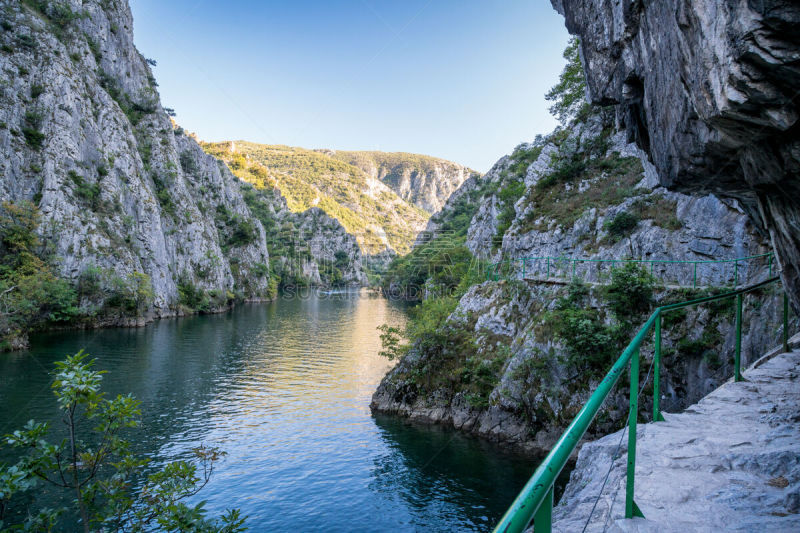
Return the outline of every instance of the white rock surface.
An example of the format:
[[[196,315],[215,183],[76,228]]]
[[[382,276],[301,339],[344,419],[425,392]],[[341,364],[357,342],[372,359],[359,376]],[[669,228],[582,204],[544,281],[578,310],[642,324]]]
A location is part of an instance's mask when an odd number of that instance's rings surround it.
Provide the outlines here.
[[[127,1],[73,0],[64,3],[75,15],[61,30],[50,18],[54,14],[52,1],[43,8],[17,1],[0,0],[1,43],[0,68],[4,75],[0,85],[0,201],[32,201],[42,213],[39,231],[52,246],[58,274],[75,282],[90,268],[98,267],[119,277],[139,272],[149,275],[154,293],[153,307],[146,312],[147,319],[181,313],[179,285],[185,283],[221,297],[218,309],[227,308],[226,293],[236,293],[246,299],[255,300],[273,297],[269,264],[293,259],[269,254],[268,247],[283,235],[267,234],[243,197],[247,187],[220,161],[205,153],[194,139],[175,125],[161,104],[151,65],[134,47],[132,15]],[[321,283],[320,264],[337,262],[342,283],[367,285],[361,251],[340,224],[314,210],[290,214],[281,195],[266,195],[263,207],[290,237],[292,248],[310,248],[310,258],[296,267],[310,283]],[[25,139],[26,128],[41,133],[40,146]],[[102,300],[83,303],[100,307]]]
[[[40,231],[53,246],[61,276],[75,281],[92,265],[121,276],[141,271],[151,277],[155,300],[148,316],[175,315],[179,298],[178,285],[182,279],[202,290],[223,294],[236,290],[246,299],[268,297],[269,277],[265,267],[270,263],[263,227],[252,215],[242,197],[239,181],[213,158],[203,153],[195,141],[175,129],[160,102],[150,65],[133,44],[133,19],[127,2],[73,1],[67,3],[76,17],[62,29],[49,20],[53,7],[49,3],[43,11],[28,4],[0,0],[0,19],[14,29],[1,35],[5,50],[0,56],[0,71],[5,72],[0,88],[0,200],[17,202],[23,200],[36,202],[42,215]],[[38,147],[20,135],[32,116],[38,117],[42,145]],[[230,247],[227,243],[240,224],[245,224],[252,237]],[[32,43],[28,46],[11,46],[23,34]]]
[[[657,169],[661,184],[675,192],[710,193],[737,199],[756,225],[769,230],[781,268],[781,275],[795,309],[800,312],[800,207],[796,199],[800,196],[800,108],[796,97],[800,70],[800,3],[796,0],[743,1],[673,0],[641,1],[597,0],[551,0],[552,5],[565,16],[567,29],[580,38],[582,62],[586,78],[588,99],[601,105],[616,104],[617,121],[625,127],[627,136],[645,150]]]
[[[512,155],[501,158],[483,178],[467,180],[429,224],[419,243],[448,226],[440,223],[459,209],[459,199],[465,195],[478,204],[467,231],[466,246],[477,256],[492,261],[537,256],[614,260],[632,258],[697,261],[739,258],[768,252],[764,239],[735,204],[709,196],[698,197],[668,192],[655,184],[649,163],[631,164],[625,182],[631,190],[604,201],[605,171],[585,174],[564,183],[563,187],[592,188],[591,194],[573,206],[574,221],[562,226],[551,209],[540,216],[542,223],[532,224],[528,214],[544,206],[527,201],[536,192],[534,183],[552,171],[551,159],[570,160],[575,154],[608,163],[606,169],[621,165],[619,158],[639,156],[639,150],[614,131],[612,118],[598,111],[564,131],[516,148]],[[469,385],[457,379],[441,379],[432,392],[414,376],[434,374],[446,358],[432,349],[420,355],[413,349],[384,379],[372,399],[372,408],[423,422],[442,424],[535,452],[547,452],[603,374],[599,373],[587,382],[576,380],[563,359],[568,352],[547,323],[547,313],[564,293],[564,287],[539,282],[547,276],[547,261],[527,262],[524,283],[520,261],[505,282],[476,284],[461,299],[451,322],[477,342],[476,351],[462,350],[464,357],[480,357],[487,362],[502,358],[487,405],[476,405],[467,398]],[[685,319],[665,329],[662,347],[672,360],[662,376],[662,407],[678,412],[711,392],[732,374],[732,356],[735,342],[734,315],[730,306],[725,309],[704,308],[689,309]],[[747,365],[763,354],[764,346],[773,345],[782,307],[775,287],[766,296],[745,295],[744,306],[747,326],[742,339],[742,359]],[[734,262],[697,265],[697,286],[721,286],[759,281],[769,276],[769,264],[763,258],[739,263],[738,270]],[[618,390],[607,402],[588,440],[616,430],[627,412],[626,391]],[[654,263],[652,273],[667,285],[691,286],[694,278],[694,264]],[[616,240],[609,237],[605,224],[622,211],[641,215],[630,236]],[[587,262],[578,264],[575,274],[587,281],[605,281],[610,263]],[[568,280],[570,264],[554,262],[549,276]],[[599,294],[588,306],[601,310],[605,304]],[[508,191],[521,184],[526,187],[518,199]],[[657,298],[686,298],[660,290]],[[688,348],[713,339],[713,348]],[[649,363],[653,351],[646,347],[642,355]],[[589,141],[603,131],[601,140]],[[500,244],[498,230],[505,229]],[[637,211],[637,204],[650,207]],[[605,147],[598,152],[591,145]]]
[[[649,532],[800,531],[800,363],[800,350],[779,355],[744,373],[745,381],[738,383],[728,382],[680,414],[664,414],[665,422],[642,424],[638,427],[635,498],[646,519],[624,520],[627,435],[623,439],[612,470],[586,531]],[[571,532],[582,530],[600,489],[622,435],[618,432],[584,445],[564,495],[554,511],[554,531]]]
[[[379,184],[387,186],[405,200],[432,214],[442,209],[450,196],[469,178],[479,176],[478,172],[457,163],[433,157],[414,154],[371,151],[350,152],[346,151],[320,150],[322,152],[360,168]]]
[[[538,214],[527,199],[541,178],[553,172],[572,151],[585,152],[590,141],[612,125],[610,116],[596,112],[583,122],[572,123],[564,140],[548,138],[538,156],[528,167],[523,180],[526,189],[514,205],[514,219],[503,235],[501,244],[497,246],[499,219],[504,207],[496,191],[482,201],[482,206],[471,221],[466,245],[476,255],[493,262],[526,257],[562,257],[584,259],[636,259],[683,261],[727,260],[758,255],[771,251],[736,201],[724,201],[712,195],[694,196],[670,192],[659,186],[655,168],[635,145],[627,142],[622,131],[608,135],[606,158],[616,153],[621,157],[638,157],[642,163],[641,179],[634,188],[636,193],[614,205],[592,205],[580,208],[584,212],[568,227],[562,227],[547,216]],[[733,263],[698,263],[696,273],[698,286],[730,285],[763,279],[768,268],[765,259],[741,262],[736,273]],[[637,204],[656,206],[644,215],[629,236],[616,240],[609,238],[606,224],[621,212],[636,213]],[[693,265],[663,262],[654,265],[654,273],[667,283],[691,282],[695,274]],[[485,175],[484,180],[498,182],[500,190],[505,184],[503,175],[514,164],[513,157],[504,157]],[[582,263],[578,272],[585,280],[597,281],[606,265]],[[603,174],[577,183],[579,192],[603,186]],[[671,228],[651,218],[656,213],[665,219],[672,218],[674,224]],[[531,221],[539,221],[540,227],[531,227]],[[544,270],[542,263],[528,265]]]

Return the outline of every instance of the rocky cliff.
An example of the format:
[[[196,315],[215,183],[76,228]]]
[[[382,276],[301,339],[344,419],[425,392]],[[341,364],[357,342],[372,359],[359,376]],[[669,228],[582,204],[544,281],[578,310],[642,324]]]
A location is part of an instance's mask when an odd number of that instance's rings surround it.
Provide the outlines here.
[[[659,185],[656,171],[643,152],[627,142],[623,133],[615,131],[613,116],[606,111],[597,110],[586,118],[536,144],[521,144],[510,157],[501,159],[484,178],[495,184],[494,190],[487,194],[468,231],[467,247],[475,254],[495,261],[534,256],[604,259],[686,260],[697,261],[734,259],[762,254],[770,250],[737,201],[721,201],[711,195],[693,196],[669,192]],[[720,286],[733,284],[734,267],[700,265],[698,284]],[[652,271],[671,284],[692,281],[691,268],[656,262]],[[747,268],[761,268],[743,262],[739,281],[745,281]],[[590,281],[597,279],[597,268],[585,271]]]
[[[295,198],[299,189],[280,189],[278,180],[271,175],[265,166],[244,156],[235,150],[235,143],[201,143],[203,149],[223,162],[244,184],[244,198],[253,213],[262,223],[266,231],[266,242],[271,258],[271,271],[279,286],[305,285],[309,284],[326,286],[343,285],[365,286],[369,284],[366,261],[358,237],[348,232],[346,227],[319,207],[304,208],[295,204],[295,210],[290,209],[287,197]]]
[[[133,44],[133,20],[126,0],[51,1],[47,0],[1,0],[0,5],[0,69],[4,73],[0,91],[0,199],[5,202],[33,202],[41,215],[38,232],[57,273],[77,287],[79,311],[70,306],[70,316],[80,315],[100,323],[141,323],[152,318],[197,310],[210,311],[225,309],[236,299],[259,299],[273,297],[277,280],[270,266],[287,258],[280,255],[271,259],[264,227],[249,205],[254,199],[251,188],[235,177],[224,163],[204,153],[198,143],[173,123],[161,104],[151,66],[156,63],[141,56]],[[259,207],[275,215],[278,223],[292,226],[289,241],[308,250],[307,261],[295,261],[306,282],[366,284],[366,277],[352,237],[333,221],[314,210],[306,214],[290,214],[279,194],[254,198]],[[122,290],[135,281],[133,317],[115,303],[113,313],[106,312]],[[5,309],[3,319],[16,311]]]
[[[668,286],[693,285],[693,268],[667,263],[652,265],[653,281],[644,272],[609,275],[609,268],[579,267],[576,274],[587,282],[602,281],[601,285],[564,285],[534,280],[545,277],[543,265],[528,264],[524,279],[520,268],[501,272],[500,279],[471,286],[451,309],[443,300],[423,303],[423,313],[443,307],[447,317],[425,331],[380,385],[371,402],[374,410],[399,414],[416,420],[449,424],[457,428],[538,451],[547,450],[580,407],[612,361],[647,314],[650,303],[635,311],[637,282],[652,283],[653,302],[684,300],[705,290],[673,289]],[[711,196],[693,197],[667,191],[657,185],[654,170],[640,151],[615,130],[612,114],[595,110],[566,129],[560,129],[539,142],[518,146],[510,156],[503,157],[482,180],[468,182],[450,209],[470,198],[476,207],[467,228],[466,246],[474,255],[492,260],[537,256],[601,259],[704,260],[743,257],[767,252],[760,234],[736,202],[723,202]],[[665,326],[665,376],[668,392],[661,405],[678,410],[701,398],[730,375],[733,342],[732,309],[728,306],[692,310]],[[748,362],[777,338],[775,332],[780,320],[780,296],[775,292],[746,299],[748,324],[743,347]],[[599,435],[616,427],[626,414],[624,385],[608,403],[593,430]],[[732,265],[699,264],[698,285],[715,288],[735,282]],[[739,282],[767,277],[769,265],[760,259],[742,263]],[[553,261],[551,278],[560,267],[562,279],[570,279],[570,272]],[[446,208],[429,227],[436,233],[436,220],[451,220]],[[614,291],[622,290],[621,305],[614,305]],[[642,351],[646,360],[652,356],[650,346]],[[623,279],[616,289],[607,288]]]
[[[442,209],[446,201],[460,186],[463,182],[480,173],[450,161],[423,155],[398,152],[392,153],[373,151],[337,151],[327,150],[323,151],[332,157],[358,167],[374,179],[379,180],[387,185],[405,200],[432,214]]]
[[[797,89],[800,84],[800,4],[791,0],[723,2],[680,0],[619,2],[612,0],[551,0],[554,7],[565,16],[569,32],[579,35],[590,100],[600,104],[616,104],[618,121],[656,167],[660,183],[671,190],[698,193],[714,193],[721,197],[735,198],[757,226],[768,229],[781,266],[781,275],[796,310],[800,311],[800,113]]]
[[[42,214],[42,231],[54,244],[62,276],[76,281],[90,264],[121,275],[138,271],[150,276],[154,292],[153,311],[158,317],[174,313],[177,304],[180,278],[202,290],[240,291],[245,298],[267,297],[268,275],[253,273],[254,264],[269,264],[262,226],[252,218],[242,198],[237,180],[191,140],[175,131],[160,103],[150,66],[133,45],[133,22],[126,2],[4,2],[0,3],[3,29],[0,67],[6,75],[0,108],[2,167],[0,195],[4,201],[34,200]],[[243,240],[231,241],[232,234],[242,226],[248,233]]]

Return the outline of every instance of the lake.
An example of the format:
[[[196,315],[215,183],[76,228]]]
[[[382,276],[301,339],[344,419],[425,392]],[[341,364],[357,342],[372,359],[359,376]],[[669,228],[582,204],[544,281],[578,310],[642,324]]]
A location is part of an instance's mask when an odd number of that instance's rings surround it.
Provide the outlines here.
[[[172,459],[189,457],[188,450],[201,444],[221,446],[228,454],[198,498],[207,501],[207,508],[216,513],[233,506],[241,508],[252,531],[490,531],[535,468],[534,459],[505,452],[494,445],[441,428],[411,425],[393,417],[373,416],[368,408],[371,394],[392,364],[380,355],[379,324],[402,325],[407,317],[402,307],[367,292],[287,298],[264,304],[244,304],[225,314],[161,320],[143,328],[58,332],[35,336],[29,353],[0,354],[0,433],[7,434],[32,419],[60,424],[50,384],[54,362],[82,348],[98,359],[97,368],[108,371],[103,381],[107,394],[132,393],[142,402],[142,426],[133,439],[137,450],[159,464]],[[5,462],[12,459],[7,449],[1,453]]]

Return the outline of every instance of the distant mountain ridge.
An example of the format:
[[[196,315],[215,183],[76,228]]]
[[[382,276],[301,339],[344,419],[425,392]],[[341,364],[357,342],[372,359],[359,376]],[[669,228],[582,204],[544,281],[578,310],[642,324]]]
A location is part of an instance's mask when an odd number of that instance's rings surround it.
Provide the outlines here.
[[[201,143],[206,152],[224,161],[239,178],[263,189],[277,188],[285,198],[289,209],[297,213],[315,206],[340,222],[349,233],[355,235],[364,252],[373,255],[388,251],[403,254],[409,252],[418,232],[424,228],[430,216],[465,179],[478,173],[460,165],[434,157],[414,154],[373,152],[341,152],[322,149],[316,150],[278,145],[267,145],[241,141],[226,141],[217,143]]]
[[[317,151],[344,162],[356,166],[375,179],[379,180],[391,188],[402,198],[431,214],[440,211],[449,197],[470,177],[479,176],[479,172],[454,162],[432,156],[401,152],[361,151],[340,151],[323,149]]]

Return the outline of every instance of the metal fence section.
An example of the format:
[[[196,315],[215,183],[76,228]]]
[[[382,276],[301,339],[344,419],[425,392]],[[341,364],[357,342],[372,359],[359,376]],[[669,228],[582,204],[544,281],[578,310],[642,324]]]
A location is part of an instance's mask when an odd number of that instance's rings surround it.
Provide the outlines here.
[[[630,375],[630,408],[628,416],[628,437],[625,517],[643,516],[634,499],[636,447],[636,432],[639,392],[638,387],[640,348],[650,332],[654,331],[654,382],[653,421],[664,421],[660,411],[660,379],[662,316],[669,312],[714,301],[736,298],[736,338],[734,358],[734,381],[741,381],[741,368],[742,298],[744,294],[754,291],[779,281],[779,277],[771,277],[764,281],[726,293],[658,307],[648,319],[625,349],[546,457],[539,466],[494,530],[498,532],[518,533],[524,531],[533,519],[535,533],[549,533],[551,529],[554,485],[556,480],[604,402],[628,367]],[[783,330],[782,335],[783,349],[788,352],[788,297],[783,293]]]
[[[772,252],[763,254],[739,258],[719,260],[616,259],[587,259],[560,257],[525,257],[501,261],[487,267],[487,279],[496,281],[502,279],[524,279],[548,282],[566,282],[576,277],[591,282],[597,282],[607,278],[612,269],[632,263],[642,266],[663,283],[686,287],[732,286],[737,287],[753,282],[754,275],[764,271],[768,277],[772,277],[774,266],[774,257]]]

